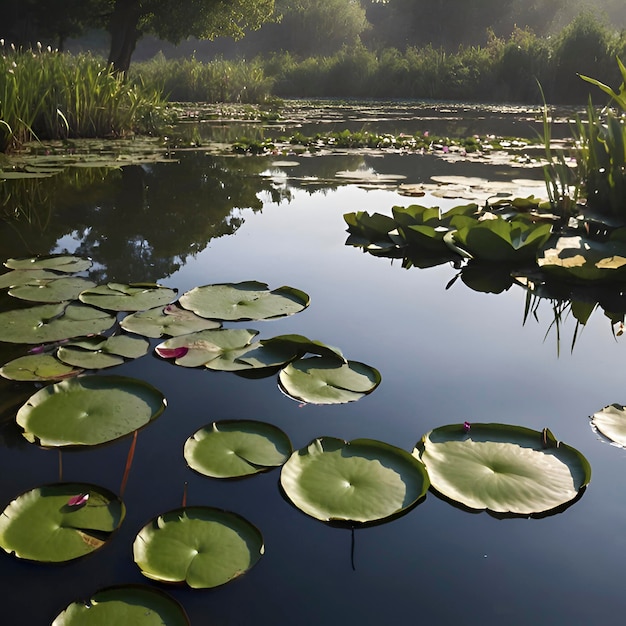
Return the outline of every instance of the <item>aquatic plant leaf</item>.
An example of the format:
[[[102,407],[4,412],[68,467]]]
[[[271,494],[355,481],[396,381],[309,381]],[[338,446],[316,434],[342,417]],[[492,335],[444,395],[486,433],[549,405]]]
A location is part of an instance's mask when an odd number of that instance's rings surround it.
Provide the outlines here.
[[[287,460],[292,452],[292,447],[289,439],[283,431],[269,423],[247,420],[223,420],[211,424],[199,430],[185,442],[184,455],[189,467],[204,475],[216,478],[229,478],[247,476],[272,469],[281,465]]]
[[[59,360],[70,365],[87,369],[101,369],[122,364],[125,360],[138,358],[146,354],[150,344],[146,339],[132,337],[125,335],[115,335],[110,337],[98,336],[90,337],[77,341],[71,341],[58,348],[57,355]]]
[[[84,556],[103,546],[125,518],[125,507],[116,495],[99,486],[82,483],[55,483],[33,489],[19,496],[6,507],[0,516],[0,548],[21,559],[44,562],[65,562]],[[89,494],[88,500],[81,507],[72,507],[67,503],[76,494]]]
[[[44,269],[33,269],[31,270],[12,270],[1,275],[0,276],[0,289],[15,287],[31,283],[34,281],[44,279],[56,279],[62,276],[63,274]]]
[[[534,261],[538,250],[550,237],[552,224],[536,224],[522,220],[508,220],[498,217],[494,219],[486,219],[463,226],[453,233],[453,239],[460,246],[468,251],[474,258],[492,262],[517,262]]]
[[[270,291],[267,284],[254,281],[207,285],[195,288],[182,295],[179,300],[181,306],[203,317],[211,319],[235,321],[269,319],[291,315],[301,311],[309,305],[310,300],[308,295],[301,291],[291,287],[285,286]]]
[[[548,431],[541,432],[518,426],[472,423],[468,430],[461,424],[447,425],[430,431],[417,443],[413,453],[426,465],[433,489],[449,499],[472,509],[487,509],[494,512],[527,515],[547,512],[572,501],[591,479],[591,469],[586,459],[579,451],[555,440]]]
[[[192,588],[213,588],[224,584],[242,575],[256,564],[264,552],[263,538],[259,530],[244,518],[234,513],[214,508],[197,506],[181,508],[161,515],[149,522],[138,534],[133,544],[134,560],[145,577],[163,582],[178,583],[184,582]]]
[[[127,331],[154,338],[165,336],[177,336],[203,330],[221,328],[220,322],[201,317],[192,312],[181,308],[173,304],[162,307],[153,308],[128,315],[121,322],[121,326]]]
[[[538,253],[537,262],[543,271],[559,278],[584,281],[623,281],[626,277],[626,242],[618,240],[599,241],[579,236],[572,237],[560,237],[555,241],[551,241]]]
[[[50,354],[43,353],[23,356],[13,360],[7,363],[0,368],[0,375],[10,380],[19,381],[51,381],[63,379],[79,375],[84,370],[62,362]]]
[[[40,256],[24,258],[12,258],[5,261],[4,265],[10,269],[21,270],[44,269],[52,270],[65,273],[74,273],[88,270],[92,264],[92,260],[70,255],[62,254],[58,255]]]
[[[176,297],[177,290],[168,288],[152,283],[135,283],[131,284],[109,283],[83,291],[78,298],[83,302],[105,310],[118,311],[140,311],[169,303]]]
[[[626,447],[626,409],[623,405],[617,404],[612,404],[595,413],[591,419],[592,425],[604,436],[621,446]]]
[[[377,213],[370,214],[364,211],[345,213],[343,217],[348,227],[348,231],[351,235],[350,244],[363,246],[374,245],[383,249],[397,246],[389,234],[396,229],[397,225],[393,218]]]
[[[375,369],[362,363],[348,360],[344,363],[330,357],[312,357],[298,360],[288,365],[279,372],[279,384],[284,393],[292,398],[303,402],[315,404],[330,404],[345,403],[358,400],[375,389],[381,381],[380,373]]]
[[[52,279],[33,279],[28,283],[12,287],[8,292],[11,296],[28,301],[52,303],[73,300],[77,299],[80,293],[85,290],[95,286],[94,282],[82,277],[63,277]]]
[[[172,597],[160,590],[144,585],[122,585],[98,590],[87,600],[78,600],[67,607],[52,621],[52,626],[107,626],[111,625],[154,626],[189,626],[189,620],[182,606]]]
[[[210,362],[220,359],[224,362],[233,361],[241,352],[250,347],[253,338],[259,333],[255,330],[241,329],[210,329],[203,331],[173,337],[162,342],[155,347],[155,352],[163,358],[175,358],[175,364],[185,367],[193,367],[208,366]],[[241,369],[247,368],[243,365]],[[217,369],[221,369],[218,365]]]
[[[119,376],[83,376],[44,387],[29,398],[17,412],[16,421],[23,430],[23,436],[29,441],[45,447],[82,446],[97,445],[123,437],[148,424],[162,413],[166,405],[165,397],[155,388],[141,380]]]
[[[104,311],[78,303],[64,303],[46,304],[23,309],[0,312],[0,341],[12,343],[38,344],[52,342],[74,337],[103,332],[115,324],[115,317]]]
[[[285,494],[294,505],[308,515],[323,521],[337,521],[361,523],[376,522],[396,516],[413,505],[425,495],[429,486],[429,479],[424,465],[406,451],[383,442],[367,439],[358,439],[348,442],[332,437],[322,437],[314,440],[306,447],[294,452],[281,470],[280,482]]]
[[[296,334],[289,334],[287,335],[281,335],[260,341],[264,346],[273,345],[282,345],[289,346],[303,355],[309,353],[328,357],[332,359],[337,359],[343,363],[347,363],[340,349],[323,343],[317,340],[312,340],[302,335]]]

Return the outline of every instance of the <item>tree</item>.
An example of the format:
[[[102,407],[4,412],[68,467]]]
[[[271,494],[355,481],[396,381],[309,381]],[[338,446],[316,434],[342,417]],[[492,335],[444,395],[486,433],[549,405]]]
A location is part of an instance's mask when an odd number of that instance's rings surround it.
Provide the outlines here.
[[[237,39],[243,36],[248,29],[254,29],[274,18],[274,0],[4,0],[0,0],[0,10],[7,19],[5,26],[8,32],[15,32],[20,38],[19,43],[34,42],[40,39],[48,38],[62,43],[66,37],[79,35],[88,27],[105,28],[109,33],[111,38],[108,62],[119,72],[127,72],[138,40],[145,34],[150,33],[175,44],[188,37],[212,39],[221,35]]]

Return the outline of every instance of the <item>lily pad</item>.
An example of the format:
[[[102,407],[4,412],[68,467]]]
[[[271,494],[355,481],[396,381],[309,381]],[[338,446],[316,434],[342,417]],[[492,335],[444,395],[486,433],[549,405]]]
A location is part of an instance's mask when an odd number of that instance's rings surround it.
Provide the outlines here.
[[[94,287],[96,283],[85,278],[79,277],[63,277],[52,279],[33,279],[28,283],[13,287],[8,292],[11,296],[28,301],[53,303],[71,300],[75,300],[83,290]]]
[[[28,441],[46,447],[81,446],[97,445],[123,437],[148,424],[162,413],[166,405],[165,397],[155,388],[141,380],[118,376],[84,376],[50,385],[36,392],[17,412],[16,421],[23,430],[23,435]]]
[[[155,352],[160,356],[167,359],[174,358],[177,365],[191,367],[209,366],[210,362],[217,360],[232,361],[229,355],[233,353],[239,354],[249,347],[253,338],[257,335],[259,331],[244,329],[215,329],[196,332],[171,338],[161,343],[155,347]]]
[[[599,432],[610,440],[621,446],[626,447],[626,409],[623,405],[617,404],[612,404],[595,413],[591,419],[591,423]]]
[[[216,478],[230,478],[247,476],[272,469],[283,464],[292,452],[291,443],[284,432],[271,424],[248,420],[222,420],[200,429],[185,442],[184,455],[189,467],[204,475]]]
[[[182,606],[170,596],[159,590],[145,585],[126,585],[106,588],[94,593],[88,601],[80,600],[72,603],[53,620],[52,626],[105,626],[112,625],[153,626],[189,626],[189,620]]]
[[[254,281],[207,285],[195,288],[182,295],[179,300],[181,306],[205,318],[234,321],[269,319],[291,315],[301,311],[309,305],[310,300],[307,294],[292,287],[284,286],[270,291],[267,284]]]
[[[20,357],[11,361],[0,368],[0,375],[10,380],[19,381],[48,381],[64,379],[82,374],[83,370],[61,362],[52,355],[43,353],[45,354],[33,354]]]
[[[326,522],[335,521],[364,523],[379,522],[398,515],[413,505],[425,495],[429,486],[429,479],[423,464],[406,451],[383,442],[367,439],[359,439],[348,442],[332,437],[322,437],[314,440],[306,447],[293,453],[282,469],[280,479],[283,490],[294,505],[308,515]]]
[[[115,317],[98,309],[78,303],[64,303],[46,304],[23,309],[0,312],[0,341],[15,343],[35,344],[52,342],[74,337],[103,332],[115,324]]]
[[[380,373],[375,369],[363,363],[352,361],[341,362],[337,359],[326,357],[312,357],[298,360],[288,365],[279,372],[279,383],[281,388],[288,396],[303,402],[315,404],[335,404],[355,401],[372,392],[381,382]]]
[[[70,365],[87,369],[101,369],[122,364],[125,360],[138,358],[146,354],[150,344],[146,339],[133,337],[126,335],[115,335],[110,337],[98,336],[85,338],[79,341],[73,341],[59,347],[57,351],[57,356],[59,360]]]
[[[135,283],[131,284],[109,283],[83,291],[78,298],[83,302],[105,310],[118,311],[141,311],[171,302],[176,296],[177,290],[150,283]]]
[[[494,512],[527,515],[547,512],[572,501],[590,480],[591,470],[587,460],[579,451],[555,440],[546,428],[543,433],[522,427],[499,424],[460,424],[440,427],[425,434],[412,452],[426,465],[433,488],[444,496],[471,509],[487,509]]]
[[[264,553],[263,538],[259,530],[244,518],[234,513],[210,507],[184,507],[156,517],[139,532],[133,544],[134,559],[145,577],[163,582],[176,583],[185,583],[193,588],[213,588],[224,584],[242,575],[255,565]]]
[[[121,326],[127,331],[154,338],[165,336],[177,336],[203,330],[220,328],[221,324],[216,321],[206,319],[173,304],[162,307],[158,307],[134,313],[127,316],[121,321]]]
[[[34,281],[44,279],[56,279],[63,275],[46,269],[31,269],[29,270],[13,270],[0,275],[0,289],[15,287],[31,283]]]
[[[46,269],[66,273],[74,273],[84,271],[90,268],[92,264],[91,260],[71,255],[62,255],[54,255],[37,257],[19,258],[20,259],[12,258],[7,260],[4,264],[8,268],[16,270]]]
[[[125,507],[118,497],[104,488],[85,483],[56,483],[33,489],[19,496],[8,505],[0,516],[0,547],[9,553],[26,560],[46,562],[65,562],[84,556],[102,547],[121,523],[125,515]],[[73,504],[77,495],[81,496],[78,504]]]

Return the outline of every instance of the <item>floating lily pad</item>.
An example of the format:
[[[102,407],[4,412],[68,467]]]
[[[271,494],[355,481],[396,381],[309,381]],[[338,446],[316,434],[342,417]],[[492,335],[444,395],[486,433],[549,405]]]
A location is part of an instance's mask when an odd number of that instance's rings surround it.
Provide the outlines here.
[[[184,455],[189,467],[202,474],[215,478],[229,478],[246,476],[272,469],[283,464],[292,452],[292,446],[286,434],[278,428],[268,423],[248,420],[221,420],[199,430],[185,442]]]
[[[0,547],[9,553],[26,560],[46,562],[65,562],[84,556],[102,547],[121,523],[125,514],[124,506],[117,496],[102,487],[81,483],[57,483],[36,488],[19,496],[8,505],[0,516]]]
[[[82,374],[83,370],[61,362],[52,355],[43,353],[28,355],[14,359],[0,368],[0,375],[8,379],[16,381],[48,381],[64,379]]]
[[[35,344],[52,342],[74,337],[103,332],[111,327],[115,322],[115,317],[98,309],[78,303],[65,303],[47,304],[22,309],[0,312],[0,341],[15,343]]]
[[[546,512],[572,501],[590,480],[591,470],[586,458],[577,450],[555,440],[547,430],[542,433],[523,427],[498,424],[461,424],[440,427],[425,434],[413,452],[426,466],[433,488],[447,498],[472,509],[487,509],[494,512],[526,515]]]
[[[109,283],[83,291],[78,298],[83,302],[105,310],[118,311],[140,311],[169,303],[176,297],[177,290],[150,283],[135,283],[131,284]]]
[[[426,494],[429,486],[429,479],[423,464],[406,451],[383,442],[367,439],[359,439],[348,442],[333,437],[322,437],[314,440],[305,448],[294,452],[282,468],[280,480],[283,490],[294,505],[305,513],[319,520],[365,523],[378,522],[398,515],[413,505]]]
[[[234,513],[209,507],[184,507],[159,516],[146,525],[138,534],[133,545],[134,559],[145,577],[163,582],[178,583],[184,582],[192,588],[210,588],[222,585],[242,575],[257,563],[264,551],[263,538],[258,529],[242,517]]]
[[[375,369],[365,364],[354,361],[343,362],[337,359],[326,357],[311,357],[304,359],[300,359],[286,366],[279,374],[279,381],[281,388],[288,396],[303,402],[315,404],[334,404],[355,401],[370,393],[378,386],[381,381],[380,373]]]
[[[146,354],[150,344],[146,339],[132,337],[125,335],[115,335],[110,337],[98,336],[85,338],[79,341],[73,341],[59,347],[57,351],[57,356],[63,363],[86,369],[101,369],[122,364],[125,360],[138,358]]]
[[[603,435],[620,446],[626,447],[626,408],[619,404],[612,404],[595,413],[591,419],[592,425]]]
[[[171,304],[164,307],[158,307],[135,313],[127,316],[121,321],[121,325],[125,330],[149,337],[156,338],[164,336],[177,336],[203,330],[220,328],[221,323],[201,317],[192,312]]]
[[[161,392],[141,380],[118,376],[84,376],[47,386],[34,394],[17,412],[16,421],[22,428],[24,437],[29,441],[45,447],[80,446],[97,445],[123,437],[146,425],[160,415],[165,408],[166,402]]]
[[[53,621],[52,626],[107,626],[111,625],[154,626],[189,626],[189,620],[182,606],[170,596],[157,589],[143,585],[127,585],[106,588],[95,592],[88,601],[80,600],[71,604]]]
[[[244,329],[217,329],[196,332],[171,338],[161,343],[155,347],[155,352],[160,356],[167,359],[174,358],[176,364],[186,367],[193,367],[208,366],[213,360],[232,361],[231,354],[244,352],[259,331]]]
[[[31,283],[34,281],[44,279],[56,279],[63,275],[46,269],[32,269],[30,270],[13,270],[0,275],[0,289],[15,287]]]
[[[28,301],[53,303],[76,299],[83,290],[94,287],[96,283],[85,278],[79,277],[64,277],[52,279],[32,279],[29,283],[13,287],[8,292],[11,296]]]
[[[194,288],[181,296],[178,302],[186,309],[191,310],[200,316],[212,319],[235,321],[270,319],[294,314],[306,308],[309,304],[309,296],[300,290],[291,287],[285,286],[270,291],[267,284],[254,281],[208,285]]]
[[[22,258],[18,259],[14,258],[8,259],[4,264],[7,268],[18,270],[47,269],[65,273],[74,273],[84,271],[90,268],[92,264],[91,260],[71,255],[56,255]]]

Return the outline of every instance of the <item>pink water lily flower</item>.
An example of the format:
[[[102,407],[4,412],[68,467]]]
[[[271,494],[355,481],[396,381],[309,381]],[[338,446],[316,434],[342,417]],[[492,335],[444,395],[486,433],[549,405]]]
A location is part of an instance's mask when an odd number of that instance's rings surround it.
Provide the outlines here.
[[[156,350],[157,353],[160,357],[168,359],[172,358],[176,359],[186,355],[189,349],[185,346],[175,348],[171,348],[157,347]]]
[[[88,501],[89,497],[89,493],[82,493],[84,494],[79,494],[72,497],[68,500],[68,506],[77,507],[83,505]]]

